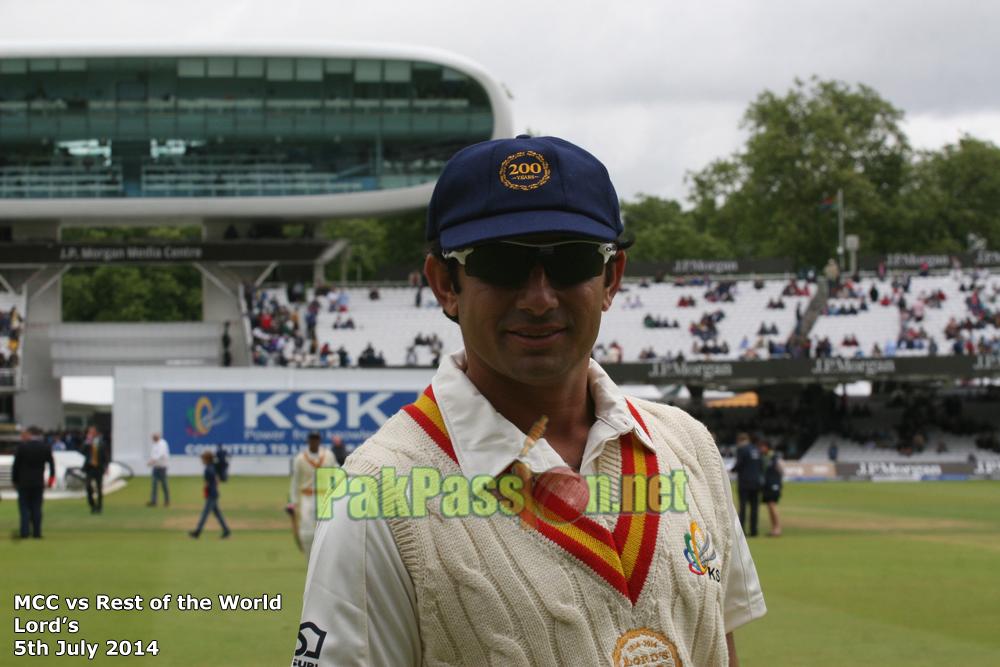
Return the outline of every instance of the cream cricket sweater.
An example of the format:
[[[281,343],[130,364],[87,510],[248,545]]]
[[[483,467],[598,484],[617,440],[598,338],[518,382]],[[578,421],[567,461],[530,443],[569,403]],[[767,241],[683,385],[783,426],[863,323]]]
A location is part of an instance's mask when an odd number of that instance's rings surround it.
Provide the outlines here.
[[[587,516],[571,525],[596,537],[581,540],[594,548],[569,548],[539,530],[522,530],[520,519],[498,513],[490,517],[445,518],[441,513],[440,496],[429,501],[427,518],[388,519],[393,537],[415,588],[424,665],[473,667],[499,665],[541,666],[642,665],[721,667],[728,664],[723,608],[733,536],[720,461],[714,442],[704,426],[679,409],[631,399],[655,447],[655,464],[662,474],[681,469],[686,473],[685,510],[659,513],[654,532],[642,539],[641,530],[614,533],[619,515]],[[382,467],[394,467],[398,477],[417,465],[437,468],[443,477],[462,472],[456,462],[405,410],[392,417],[373,438],[352,454],[345,466],[348,474],[380,476]],[[598,472],[611,478],[612,496],[617,499],[623,458],[631,457],[629,446],[608,444],[598,459]]]

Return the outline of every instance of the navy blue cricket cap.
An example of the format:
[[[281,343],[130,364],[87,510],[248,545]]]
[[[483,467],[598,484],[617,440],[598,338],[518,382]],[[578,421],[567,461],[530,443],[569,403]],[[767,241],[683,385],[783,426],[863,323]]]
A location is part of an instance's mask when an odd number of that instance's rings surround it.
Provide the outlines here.
[[[443,249],[456,249],[507,238],[534,235],[559,235],[578,236],[613,242],[622,232],[618,198],[606,168],[597,158],[574,144],[558,138],[521,135],[515,138],[487,141],[467,147],[455,154],[445,166],[436,184],[428,209],[427,241],[439,239]]]

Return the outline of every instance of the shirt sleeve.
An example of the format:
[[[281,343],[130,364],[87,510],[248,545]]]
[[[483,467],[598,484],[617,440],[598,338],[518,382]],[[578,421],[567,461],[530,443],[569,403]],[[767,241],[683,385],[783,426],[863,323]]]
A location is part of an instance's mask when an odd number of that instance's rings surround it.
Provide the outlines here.
[[[382,520],[353,520],[347,514],[349,498],[345,496],[333,503],[333,518],[319,521],[311,553],[303,600],[302,620],[293,665],[304,665],[307,661],[320,667],[417,667],[422,663],[414,587],[400,556],[388,524]]]
[[[733,533],[732,549],[729,560],[728,582],[725,597],[724,611],[725,629],[726,634],[763,616],[767,611],[755,566],[733,502],[731,483],[724,465],[719,458],[724,480],[724,487]]]

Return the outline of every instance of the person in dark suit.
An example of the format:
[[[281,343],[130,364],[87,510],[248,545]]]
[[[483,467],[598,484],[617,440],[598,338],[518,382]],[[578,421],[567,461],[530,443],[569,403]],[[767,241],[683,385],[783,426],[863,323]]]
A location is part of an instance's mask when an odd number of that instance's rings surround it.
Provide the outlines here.
[[[349,453],[345,444],[340,435],[334,435],[332,441],[332,452],[338,463],[338,465],[343,465]]]
[[[82,469],[86,476],[86,487],[88,503],[91,509],[91,513],[101,513],[103,501],[103,478],[110,462],[110,454],[108,446],[99,430],[96,426],[89,426],[82,450],[86,460]]]
[[[49,466],[48,486],[52,486],[55,479],[55,466],[51,448],[44,442],[42,430],[36,426],[32,426],[22,432],[22,441],[16,448],[12,471],[12,481],[18,492],[18,500],[20,515],[20,538],[29,538],[29,525],[32,538],[41,538],[43,492],[46,485],[44,473],[45,465]]]
[[[736,460],[733,470],[738,474],[739,518],[744,531],[750,536],[758,536],[758,516],[762,469],[762,459],[760,450],[753,444],[748,434],[740,433],[737,439],[738,446]],[[747,504],[750,508],[749,526],[747,525],[746,516]]]

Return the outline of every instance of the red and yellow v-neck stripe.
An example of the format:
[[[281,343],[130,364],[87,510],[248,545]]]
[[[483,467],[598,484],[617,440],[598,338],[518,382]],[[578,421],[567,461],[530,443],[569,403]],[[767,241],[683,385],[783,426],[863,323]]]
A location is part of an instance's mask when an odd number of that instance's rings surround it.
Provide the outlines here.
[[[543,520],[531,521],[532,525],[541,535],[550,540],[583,563],[634,604],[638,601],[655,554],[659,515],[653,512],[631,514],[625,513],[619,514],[614,530],[610,531],[589,517],[584,516],[567,525],[553,525]],[[456,454],[430,386],[415,403],[403,408],[446,454],[458,465]],[[659,471],[656,455],[628,432],[620,437],[622,475],[656,475]],[[574,511],[557,498],[553,498],[543,506],[545,511],[556,516],[575,516]],[[641,428],[648,434],[644,421],[629,402],[629,409]]]

